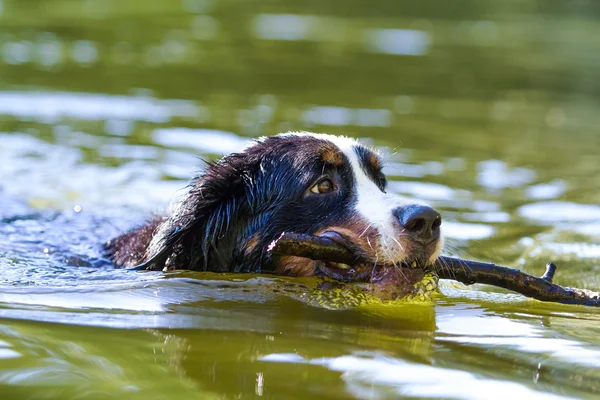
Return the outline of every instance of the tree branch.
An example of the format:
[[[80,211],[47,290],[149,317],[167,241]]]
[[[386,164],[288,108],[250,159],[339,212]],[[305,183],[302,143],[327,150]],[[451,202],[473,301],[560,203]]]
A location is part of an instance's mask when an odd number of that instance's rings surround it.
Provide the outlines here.
[[[576,304],[590,306],[600,306],[600,293],[584,289],[570,288],[561,286],[552,282],[557,266],[551,262],[547,264],[545,274],[541,277],[530,275],[519,270],[488,263],[474,261],[445,256],[441,256],[429,269],[437,274],[440,278],[455,280],[468,285],[479,283],[491,285],[504,288],[538,300],[570,304]],[[353,265],[371,262],[362,255],[354,254],[349,250],[327,238],[295,233],[284,233],[269,245],[267,251],[273,254],[304,257],[316,260],[322,260]]]

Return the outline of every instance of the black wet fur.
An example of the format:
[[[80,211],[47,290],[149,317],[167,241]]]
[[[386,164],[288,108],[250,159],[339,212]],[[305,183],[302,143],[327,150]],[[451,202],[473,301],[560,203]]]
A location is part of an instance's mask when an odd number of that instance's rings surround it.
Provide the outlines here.
[[[153,269],[184,269],[221,272],[267,272],[276,269],[276,263],[266,251],[268,244],[283,232],[313,233],[325,227],[334,225],[353,217],[352,210],[356,195],[354,191],[355,178],[347,159],[337,166],[322,160],[320,150],[331,145],[329,141],[309,136],[286,135],[269,137],[256,143],[239,153],[233,153],[216,162],[208,163],[205,171],[191,181],[188,191],[177,211],[168,217],[155,218],[148,223],[107,242],[104,247],[115,266],[130,268],[149,261]],[[339,181],[339,190],[327,195],[312,195],[310,188],[326,173]],[[361,159],[361,164],[368,165],[367,158],[374,154],[366,148],[357,144],[355,150]],[[162,239],[152,255],[146,251],[152,239],[160,230]],[[368,166],[370,173],[380,179],[382,175],[376,168]]]

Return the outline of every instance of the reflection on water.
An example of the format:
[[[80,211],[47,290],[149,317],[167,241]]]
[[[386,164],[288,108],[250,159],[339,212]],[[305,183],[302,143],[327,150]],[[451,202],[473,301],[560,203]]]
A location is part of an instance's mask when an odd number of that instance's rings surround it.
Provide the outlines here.
[[[191,101],[177,100],[161,100],[150,98],[130,96],[109,96],[101,94],[48,92],[32,91],[34,92],[0,92],[0,114],[8,115],[27,120],[39,120],[45,123],[56,123],[62,119],[105,120],[109,123],[114,124],[114,120],[133,120],[160,123],[168,122],[174,117],[194,117],[203,111]],[[126,136],[128,132],[117,128],[108,133]]]
[[[371,398],[393,393],[397,390],[397,395],[416,397],[443,397],[473,399],[480,399],[489,395],[491,391],[501,391],[503,395],[513,396],[517,398],[540,399],[556,399],[569,398],[548,394],[542,394],[516,384],[479,378],[474,374],[462,371],[450,370],[423,365],[417,365],[387,358],[360,356],[345,356],[334,358],[324,358],[309,360],[305,360],[295,354],[273,354],[263,357],[260,361],[277,362],[304,363],[321,366],[343,373],[342,378],[347,383],[347,390],[358,397]],[[469,387],[469,392],[465,393],[465,385]],[[376,386],[387,387],[383,391]]]
[[[396,398],[402,396],[433,398],[481,398],[496,392],[519,398],[597,397],[599,389],[598,310],[536,302],[501,290],[443,282],[441,296],[426,305],[380,305],[340,311],[323,310],[305,303],[297,281],[266,277],[185,273],[144,273],[111,270],[100,252],[99,243],[165,210],[201,165],[199,158],[211,159],[244,147],[252,137],[290,130],[313,130],[359,137],[384,152],[390,192],[425,200],[443,212],[448,254],[486,259],[540,274],[548,260],[559,264],[556,280],[563,284],[600,290],[600,193],[598,116],[600,5],[593,1],[554,3],[534,0],[485,3],[470,1],[299,2],[253,4],[231,0],[190,0],[143,3],[78,0],[34,2],[0,0],[0,360],[0,393],[7,398],[169,398]]]

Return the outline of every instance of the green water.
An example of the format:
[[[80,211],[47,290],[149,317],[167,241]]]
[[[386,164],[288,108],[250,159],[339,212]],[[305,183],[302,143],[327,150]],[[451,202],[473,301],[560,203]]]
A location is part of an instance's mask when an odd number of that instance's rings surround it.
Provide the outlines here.
[[[308,305],[289,280],[262,276],[114,271],[103,266],[98,244],[165,208],[200,165],[198,157],[213,158],[242,147],[249,138],[291,130],[310,130],[355,136],[385,150],[391,192],[426,200],[442,212],[447,254],[492,261],[539,274],[548,260],[558,263],[557,283],[600,291],[600,74],[600,5],[595,1],[506,0],[502,1],[270,1],[214,0],[148,1],[0,0],[0,397],[4,399],[364,398],[600,398],[600,309],[537,302],[492,287],[468,287],[443,281],[440,296],[428,304],[382,305],[334,311]]]

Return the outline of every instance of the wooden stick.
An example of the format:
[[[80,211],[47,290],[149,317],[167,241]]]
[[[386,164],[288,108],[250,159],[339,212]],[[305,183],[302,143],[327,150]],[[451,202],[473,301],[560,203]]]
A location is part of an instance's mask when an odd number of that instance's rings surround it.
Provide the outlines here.
[[[349,264],[350,265],[368,262],[368,260],[358,255],[353,254],[350,250],[338,244],[329,238],[289,232],[285,232],[268,246],[267,251],[274,254],[285,255],[290,255],[312,259]]]
[[[441,256],[433,266],[432,270],[442,279],[450,279],[459,281],[468,285],[475,283],[487,284],[508,289],[513,291],[538,300],[570,304],[577,304],[589,306],[600,306],[600,293],[584,289],[564,287],[552,282],[553,276],[557,268],[555,264],[551,263],[546,264],[546,273],[541,277],[533,276],[516,269],[493,264],[462,259],[451,257]]]
[[[547,264],[545,273],[541,278],[527,274],[517,269],[509,268],[489,263],[480,262],[445,256],[441,256],[429,269],[434,272],[442,279],[452,279],[468,285],[476,283],[482,283],[504,288],[538,300],[570,304],[576,304],[590,306],[600,306],[600,293],[582,289],[563,287],[552,282],[557,267],[552,263]],[[303,234],[285,233],[270,244],[267,250],[273,254],[304,257],[316,260],[322,260],[353,265],[370,262],[364,256],[354,254],[349,250],[327,238],[313,236]]]

